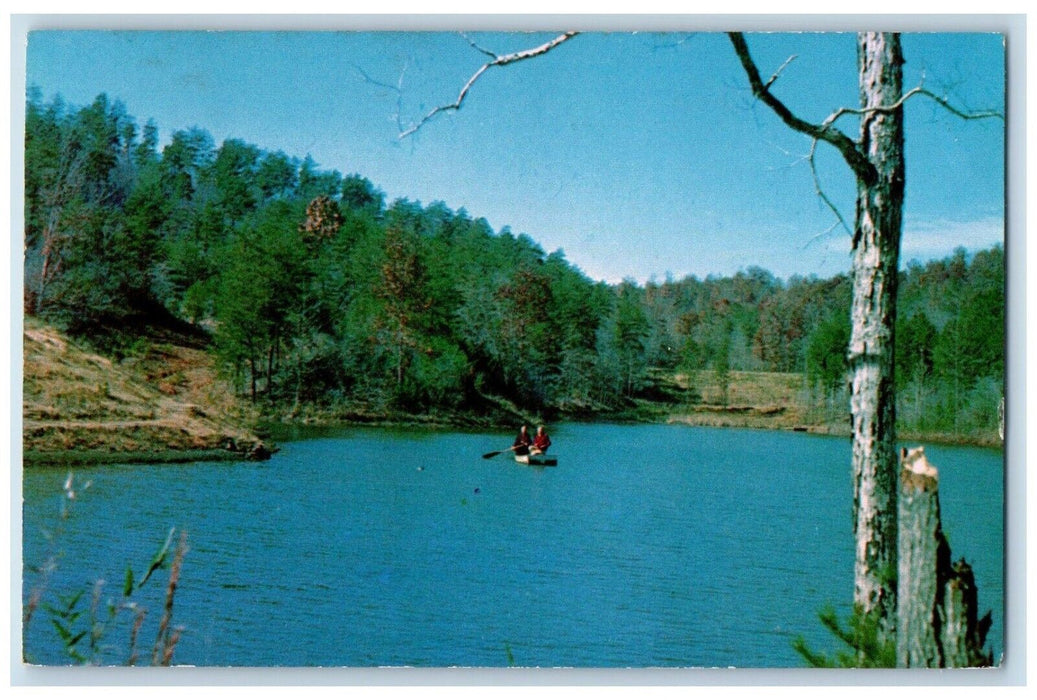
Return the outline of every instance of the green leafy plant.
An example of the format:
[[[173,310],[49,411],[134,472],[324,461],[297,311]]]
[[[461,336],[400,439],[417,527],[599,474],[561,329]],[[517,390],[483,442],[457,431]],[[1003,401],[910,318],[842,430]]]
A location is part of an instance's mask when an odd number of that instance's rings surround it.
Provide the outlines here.
[[[89,608],[82,607],[87,589],[53,593],[53,600],[47,600],[51,574],[58,568],[59,554],[51,554],[44,565],[30,569],[39,574],[39,579],[31,591],[24,607],[23,634],[27,631],[36,611],[40,609],[46,612],[68,658],[76,664],[102,664],[107,653],[116,649],[104,642],[124,612],[132,615],[128,654],[125,665],[137,665],[139,658],[138,641],[148,610],[133,598],[157,571],[164,569],[170,570],[163,611],[152,653],[151,665],[170,665],[183,628],[171,626],[175,594],[183,559],[187,551],[187,534],[181,532],[177,546],[172,546],[177,529],[171,528],[139,579],[135,577],[132,567],[127,567],[119,597],[104,601],[105,580],[97,580],[93,585]],[[72,515],[72,505],[79,492],[85,491],[92,483],[76,484],[71,472],[65,482],[59,512],[59,526],[44,534],[55,548],[63,530],[63,525]],[[28,650],[23,651],[26,661],[30,661]]]
[[[61,639],[67,653],[71,658],[81,663],[85,663],[89,659],[78,651],[79,642],[86,636],[88,630],[74,631],[74,627],[83,612],[77,608],[84,591],[78,591],[70,595],[58,595],[60,605],[45,604],[44,609],[49,613],[51,622]]]
[[[876,615],[864,615],[857,609],[849,617],[844,627],[841,623],[835,610],[829,606],[821,610],[818,615],[821,622],[847,649],[837,652],[831,656],[810,649],[802,636],[797,637],[792,643],[793,648],[805,659],[810,666],[817,668],[892,668],[896,666],[896,648],[895,639],[883,635],[880,621]]]

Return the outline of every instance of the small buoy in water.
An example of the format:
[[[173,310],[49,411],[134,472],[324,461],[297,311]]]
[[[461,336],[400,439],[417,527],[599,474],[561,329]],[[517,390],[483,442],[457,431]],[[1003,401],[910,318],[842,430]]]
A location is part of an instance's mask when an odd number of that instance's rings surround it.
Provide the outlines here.
[[[476,487],[474,490],[475,495],[480,493],[480,488]]]
[[[419,466],[418,468],[417,466],[417,471],[424,471],[424,467],[423,466]]]

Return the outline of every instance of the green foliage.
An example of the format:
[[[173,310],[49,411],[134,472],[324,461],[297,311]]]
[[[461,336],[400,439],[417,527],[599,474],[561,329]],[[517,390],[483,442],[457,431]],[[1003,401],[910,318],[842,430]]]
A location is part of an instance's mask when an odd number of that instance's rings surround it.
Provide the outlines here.
[[[175,528],[171,528],[164,542],[159,548],[149,564],[145,573],[135,587],[137,589],[143,586],[155,571],[166,567],[170,547],[172,543],[175,532]]]
[[[93,585],[89,599],[85,588],[63,591],[52,590],[51,577],[57,568],[58,554],[52,553],[44,566],[27,568],[38,573],[38,577],[24,606],[23,635],[28,641],[27,631],[38,608],[46,613],[67,657],[76,664],[104,664],[115,648],[108,640],[109,633],[126,630],[119,624],[122,618],[131,616],[126,664],[135,665],[138,659],[137,642],[147,611],[134,597],[157,570],[170,570],[170,583],[166,591],[165,612],[159,624],[152,663],[169,666],[179,635],[179,630],[170,629],[176,584],[181,563],[186,550],[186,538],[182,535],[178,546],[171,550],[176,530],[172,528],[139,579],[135,578],[132,567],[127,567],[119,598],[111,598],[103,605],[104,581],[100,580]],[[52,547],[58,550],[65,526],[73,517],[73,506],[91,486],[91,482],[78,483],[71,472],[65,481],[59,511],[59,526],[51,529],[48,538]],[[32,651],[26,647],[23,653],[26,661],[32,662]],[[89,606],[82,605],[88,599]]]
[[[911,381],[924,381],[932,375],[934,367],[933,351],[937,334],[936,328],[925,314],[917,312],[906,319],[902,316],[898,320],[896,331],[897,352],[896,359],[897,387],[902,390]]]
[[[818,324],[808,338],[806,356],[806,372],[808,382],[820,384],[826,392],[835,391],[846,382],[848,368],[846,358],[850,337],[849,312],[836,313],[830,315]]]
[[[721,388],[721,404],[726,406],[729,402],[729,392],[731,361],[731,323],[726,323],[719,326],[713,355],[712,368],[718,384]]]
[[[88,657],[79,650],[78,645],[88,633],[88,629],[75,630],[78,620],[84,612],[78,609],[78,603],[86,591],[81,590],[70,594],[56,596],[61,604],[57,606],[46,604],[42,607],[50,614],[50,621],[57,633],[63,644],[67,655],[78,663],[84,663],[88,661]]]
[[[796,638],[792,644],[794,648],[806,661],[810,666],[817,668],[894,668],[896,664],[896,641],[883,633],[879,617],[874,614],[864,615],[858,610],[851,613],[844,627],[833,607],[827,607],[819,612],[819,618],[822,624],[845,648],[830,655],[813,651],[802,636]]]
[[[384,209],[384,195],[376,189],[370,181],[360,175],[354,174],[345,178],[342,183],[341,194],[341,200],[343,207],[356,212],[366,212],[376,214]]]
[[[148,272],[154,261],[155,240],[146,223],[156,213],[146,206],[146,189],[155,182],[148,179],[148,145],[136,142],[137,131],[121,104],[101,95],[88,107],[74,111],[57,99],[48,106],[39,102],[38,93],[30,93],[26,116],[26,310],[47,315],[76,329],[123,318],[150,302]],[[125,215],[132,204],[133,216]]]
[[[647,342],[651,329],[648,318],[640,302],[639,291],[632,282],[625,281],[619,286],[616,305],[612,321],[612,339],[623,379],[623,393],[628,396],[632,395],[640,388],[643,377],[647,369]]]
[[[404,199],[391,202],[365,177],[322,170],[312,158],[293,157],[230,138],[218,145],[202,128],[176,131],[159,154],[156,126],[149,122],[140,130],[120,104],[102,96],[81,110],[30,91],[26,105],[25,164],[25,308],[83,335],[118,335],[131,319],[162,309],[213,334],[217,353],[242,392],[274,408],[350,401],[417,412],[443,407],[480,410],[496,401],[546,415],[562,410],[626,408],[637,399],[669,400],[653,394],[652,372],[714,371],[725,387],[735,371],[803,372],[824,415],[842,416],[851,288],[849,276],[778,278],[755,266],[730,276],[615,284],[594,283],[566,261],[562,250],[547,254],[532,240],[436,202],[426,205]],[[994,433],[1004,377],[1004,251],[1000,246],[971,256],[961,249],[945,260],[909,264],[900,281],[896,337],[898,414],[902,427],[932,431]],[[702,400],[692,386],[683,400]]]

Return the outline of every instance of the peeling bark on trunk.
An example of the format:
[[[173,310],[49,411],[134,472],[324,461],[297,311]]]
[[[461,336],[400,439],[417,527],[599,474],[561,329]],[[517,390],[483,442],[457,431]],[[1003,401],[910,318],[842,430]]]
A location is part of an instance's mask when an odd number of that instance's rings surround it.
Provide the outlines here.
[[[853,241],[853,296],[851,312],[852,328],[848,355],[851,369],[852,456],[854,489],[854,525],[856,536],[855,577],[855,604],[866,614],[875,613],[889,621],[896,607],[897,515],[893,331],[896,317],[895,304],[905,178],[903,152],[904,140],[902,107],[890,110],[877,109],[898,103],[902,92],[902,56],[898,34],[863,33],[858,36],[861,108],[865,111],[861,121],[860,148],[872,166],[867,178],[858,173],[857,211]]]
[[[944,596],[940,581],[945,579],[950,557],[949,547],[942,531],[939,508],[937,476],[923,475],[904,469],[901,475],[901,490],[899,502],[899,539],[897,637],[897,662],[900,667],[940,668],[943,654],[938,633],[938,600]]]
[[[942,631],[945,667],[954,668],[962,667],[993,666],[993,652],[983,652],[987,634],[992,624],[992,613],[988,611],[982,618],[978,618],[978,593],[971,566],[962,559],[952,565],[949,579],[944,584],[944,599],[943,606],[945,613]]]
[[[977,620],[978,596],[971,567],[963,560],[952,565],[950,547],[942,531],[936,469],[928,463],[921,448],[902,453],[904,467],[900,473],[897,635],[897,665],[903,667],[928,668],[954,668],[992,665],[992,654],[982,651],[991,622],[990,613]]]

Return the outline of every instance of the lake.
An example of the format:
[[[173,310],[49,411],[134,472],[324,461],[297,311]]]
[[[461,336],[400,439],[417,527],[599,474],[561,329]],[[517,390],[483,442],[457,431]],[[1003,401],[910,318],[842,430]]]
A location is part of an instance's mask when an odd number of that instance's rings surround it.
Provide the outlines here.
[[[329,430],[285,442],[269,462],[91,466],[74,469],[77,496],[66,520],[59,518],[66,469],[30,467],[24,472],[23,555],[26,566],[23,600],[43,579],[29,568],[56,557],[43,597],[54,605],[57,594],[86,590],[78,608],[88,612],[93,582],[104,579],[102,602],[119,595],[129,565],[138,579],[172,526],[187,531],[189,547],[176,593],[173,623],[183,627],[173,662],[197,666],[640,667],[803,667],[790,642],[802,635],[815,651],[834,652],[838,645],[816,616],[827,605],[846,615],[853,592],[852,490],[849,440],[796,433],[678,426],[567,424],[551,430],[559,467],[517,465],[507,454],[483,460],[481,454],[510,446],[512,434],[356,428]],[[965,557],[975,569],[982,611],[995,611],[989,642],[998,658],[1003,650],[1003,456],[1000,450],[927,446],[927,456],[941,471],[941,509],[953,557]],[[38,610],[27,629],[25,647],[30,661],[48,665],[69,663],[46,611]],[[162,610],[168,571],[160,571],[134,596],[148,611],[138,647],[148,660]],[[118,665],[129,655],[129,613],[104,634],[99,660]]]

